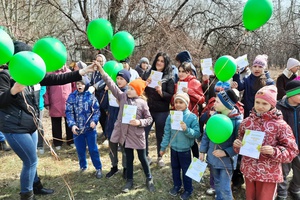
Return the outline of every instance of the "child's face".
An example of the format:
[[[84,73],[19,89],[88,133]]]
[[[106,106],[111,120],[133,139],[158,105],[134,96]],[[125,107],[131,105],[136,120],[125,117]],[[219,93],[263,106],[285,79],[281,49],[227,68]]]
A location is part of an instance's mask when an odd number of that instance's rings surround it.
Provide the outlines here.
[[[299,67],[300,66],[297,66],[292,68],[289,70],[293,73],[296,73],[298,71]]]
[[[138,97],[138,96],[135,90],[132,86],[131,86],[129,84],[127,92],[127,96],[130,98],[133,98]]]
[[[184,80],[189,74],[189,72],[183,71],[185,70],[181,67],[179,67],[178,70],[178,76],[180,80]]]
[[[76,87],[79,93],[84,92],[85,86],[86,85],[81,82],[76,82]]]
[[[261,76],[264,72],[264,68],[260,66],[255,66],[257,65],[251,67],[251,71],[254,76]]]
[[[271,104],[264,100],[260,98],[256,98],[254,104],[254,108],[258,114],[262,114],[269,111],[269,109],[270,111],[272,107]]]
[[[291,97],[288,98],[288,103],[292,106],[296,106],[300,105],[300,94],[296,94],[298,95],[295,95]]]
[[[175,109],[175,110],[179,111],[183,111],[187,109],[187,105],[180,99],[175,99],[174,103]]]
[[[214,104],[214,107],[215,111],[219,112],[223,112],[224,110],[228,110],[221,101],[217,95],[216,100]]]
[[[127,85],[127,81],[122,77],[121,76],[117,76],[116,80],[117,82],[118,87],[121,88],[125,87]]]
[[[148,64],[144,62],[142,64],[141,62],[141,67],[144,71],[145,70],[148,68]]]

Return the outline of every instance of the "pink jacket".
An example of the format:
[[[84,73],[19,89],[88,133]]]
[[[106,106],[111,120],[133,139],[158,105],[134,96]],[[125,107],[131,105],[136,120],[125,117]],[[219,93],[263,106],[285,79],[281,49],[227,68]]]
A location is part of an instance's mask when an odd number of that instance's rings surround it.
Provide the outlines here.
[[[292,161],[298,154],[298,148],[291,128],[283,119],[281,111],[274,109],[265,113],[258,117],[253,108],[252,112],[248,118],[244,119],[240,125],[238,138],[242,141],[244,135],[246,130],[255,130],[265,132],[265,135],[262,146],[269,145],[273,147],[274,151],[274,155],[269,155],[261,154],[259,158],[260,159],[256,159],[245,156],[242,157],[241,170],[245,177],[249,179],[254,181],[267,182],[278,183],[283,182],[283,179],[281,163],[288,163]],[[239,148],[233,148],[238,154]]]
[[[45,106],[49,106],[49,116],[52,117],[65,117],[66,101],[69,95],[72,91],[72,85],[73,84],[69,83],[64,85],[60,85],[48,86],[47,89],[46,93],[44,96]],[[50,73],[51,74],[63,74],[71,71],[65,65],[63,68],[54,72]]]
[[[116,122],[115,122],[113,131],[111,137],[110,141],[114,143],[118,143],[123,144],[125,143],[125,148],[138,149],[146,149],[146,144],[144,127],[145,127],[151,124],[153,120],[150,113],[149,108],[146,101],[140,98],[128,98],[127,94],[121,91],[112,80],[109,76],[105,74],[102,77],[108,87],[119,102],[120,108]],[[124,104],[133,105],[137,106],[137,110],[136,119],[140,120],[141,125],[137,127],[126,124],[122,124],[122,117]]]

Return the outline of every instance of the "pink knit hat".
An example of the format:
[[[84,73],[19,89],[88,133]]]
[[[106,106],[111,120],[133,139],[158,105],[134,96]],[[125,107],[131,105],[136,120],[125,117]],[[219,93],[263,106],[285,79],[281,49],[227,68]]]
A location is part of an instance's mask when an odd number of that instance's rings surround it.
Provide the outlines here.
[[[253,65],[251,66],[260,66],[264,68],[268,67],[267,66],[267,64],[268,56],[264,54],[262,55],[257,55],[254,61],[253,60]]]
[[[274,107],[276,106],[277,100],[277,90],[276,86],[272,85],[268,85],[270,86],[265,86],[259,90],[257,92],[255,96],[255,99],[258,98],[262,99],[266,101],[272,105]]]

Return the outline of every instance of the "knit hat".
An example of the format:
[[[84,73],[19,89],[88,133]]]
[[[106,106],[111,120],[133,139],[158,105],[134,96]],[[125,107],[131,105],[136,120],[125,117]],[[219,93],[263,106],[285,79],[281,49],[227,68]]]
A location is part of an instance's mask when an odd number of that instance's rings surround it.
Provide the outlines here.
[[[216,92],[220,92],[221,91],[230,89],[230,83],[229,82],[225,82],[219,81],[215,84],[214,91]]]
[[[129,83],[129,86],[133,87],[135,90],[138,96],[141,96],[143,93],[146,87],[146,82],[144,80],[140,79],[137,79],[133,80],[133,81]]]
[[[269,86],[265,86],[258,90],[255,96],[255,99],[258,98],[262,99],[266,101],[272,105],[274,107],[276,106],[277,100],[277,90],[276,86],[272,85],[267,85]]]
[[[262,55],[257,55],[253,63],[253,66],[260,66],[264,68],[268,67],[267,66],[267,64],[268,56],[264,54]]]
[[[230,110],[233,110],[235,105],[237,102],[238,101],[238,97],[233,90],[230,89],[225,91],[220,91],[217,95],[220,100],[223,104],[224,106]]]
[[[15,54],[22,51],[32,51],[32,47],[25,43],[19,41],[15,41],[14,44],[14,54]]]
[[[286,68],[289,70],[293,68],[294,67],[300,66],[300,62],[297,60],[293,58],[289,58],[287,62],[287,64]]]
[[[188,107],[190,100],[189,95],[186,93],[177,93],[175,96],[174,101],[177,99],[179,99],[183,101],[186,105]]]
[[[289,82],[288,82],[285,88],[286,94],[286,95],[288,98],[294,96],[298,94],[300,94],[300,81],[298,80],[293,80]]]
[[[117,76],[123,77],[126,81],[128,84],[130,81],[130,79],[131,75],[129,71],[125,69],[120,70],[117,74]]]
[[[88,66],[84,63],[85,62],[79,61],[75,64],[80,68],[78,69],[82,69],[86,67]]]
[[[149,62],[148,58],[144,57],[142,57],[139,62],[140,64],[145,63],[147,63],[149,66]]]

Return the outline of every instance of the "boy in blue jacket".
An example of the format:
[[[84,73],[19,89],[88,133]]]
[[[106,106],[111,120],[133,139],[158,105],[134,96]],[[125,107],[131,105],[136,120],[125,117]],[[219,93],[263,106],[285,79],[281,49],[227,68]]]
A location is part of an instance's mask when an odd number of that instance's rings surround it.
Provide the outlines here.
[[[243,118],[242,115],[236,107],[235,105],[238,100],[238,98],[233,90],[230,89],[226,91],[222,91],[217,94],[216,99],[214,106],[217,113],[223,114],[227,116],[231,119],[233,126],[233,132],[231,136],[224,142],[220,144],[216,144],[209,140],[205,131],[204,133],[200,147],[200,155],[199,159],[204,162],[204,156],[206,152],[207,154],[206,159],[210,167],[214,180],[216,196],[216,200],[220,200],[224,199],[229,200],[233,199],[231,188],[231,181],[232,175],[237,163],[237,155],[233,149],[233,143],[237,136],[239,126]]]
[[[200,136],[199,124],[196,115],[191,112],[188,108],[189,102],[190,101],[188,93],[177,93],[174,99],[174,104],[175,110],[183,112],[183,120],[180,124],[183,131],[173,130],[171,128],[171,116],[169,115],[166,121],[163,139],[161,145],[160,155],[163,156],[167,147],[170,143],[171,151],[171,162],[173,182],[173,188],[168,192],[173,196],[177,196],[181,188],[182,184],[181,175],[181,170],[182,172],[184,191],[182,195],[181,193],[180,199],[186,200],[190,198],[192,194],[193,190],[192,183],[192,179],[185,175],[191,162],[191,153],[190,148],[194,145],[194,140]]]
[[[72,129],[73,134],[74,142],[78,156],[80,168],[80,172],[84,172],[87,168],[86,151],[86,144],[87,144],[90,156],[93,164],[96,170],[96,174],[95,175],[98,179],[102,178],[102,165],[100,159],[100,155],[98,149],[97,142],[97,137],[96,126],[100,115],[99,106],[98,102],[95,96],[87,90],[85,90],[85,86],[83,81],[77,81],[76,86],[77,90],[70,94],[67,100],[66,105],[66,114],[67,122],[68,126]]]

